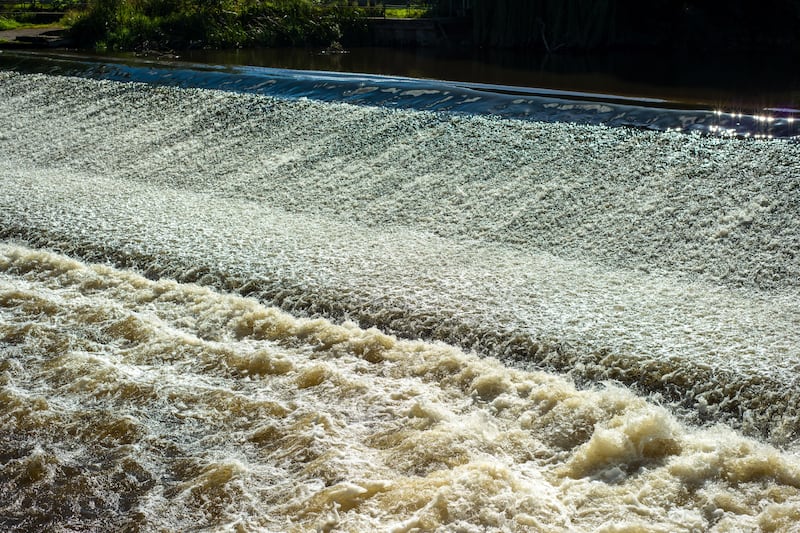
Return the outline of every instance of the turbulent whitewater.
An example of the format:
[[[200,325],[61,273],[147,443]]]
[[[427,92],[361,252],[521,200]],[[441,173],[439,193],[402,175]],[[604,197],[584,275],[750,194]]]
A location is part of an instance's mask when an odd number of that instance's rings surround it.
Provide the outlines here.
[[[793,144],[358,106],[208,90],[6,72],[0,74],[0,512],[2,526],[30,530],[128,530],[359,531],[619,531],[791,531],[800,518],[800,391],[798,387],[800,307],[800,146]]]

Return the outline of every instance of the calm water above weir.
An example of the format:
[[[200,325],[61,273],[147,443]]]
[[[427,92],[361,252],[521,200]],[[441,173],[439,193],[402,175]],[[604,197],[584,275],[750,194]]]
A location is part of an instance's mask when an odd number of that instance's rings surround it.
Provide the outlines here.
[[[362,47],[349,49],[344,53],[326,53],[316,49],[296,49],[196,50],[180,52],[180,58],[189,61],[216,64],[251,65],[306,70],[337,71],[551,89],[664,100],[684,104],[695,104],[743,112],[755,112],[770,107],[800,107],[800,74],[796,58],[779,53],[758,56],[742,54],[718,55],[688,54],[678,56],[637,53],[614,53],[587,55],[565,54],[540,55],[510,50],[492,51],[459,51]]]

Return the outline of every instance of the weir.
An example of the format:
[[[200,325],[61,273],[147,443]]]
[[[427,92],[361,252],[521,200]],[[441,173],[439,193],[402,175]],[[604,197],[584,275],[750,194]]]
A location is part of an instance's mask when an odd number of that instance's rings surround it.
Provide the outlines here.
[[[321,527],[329,523],[357,529],[459,527],[593,530],[608,522],[682,530],[740,525],[779,529],[799,515],[800,496],[797,327],[800,322],[800,147],[794,143],[513,118],[419,105],[443,99],[403,80],[368,80],[385,101],[334,101],[357,83],[351,76],[284,72],[247,78],[245,70],[177,71],[92,63],[89,75],[0,72],[0,317],[4,445],[11,462],[8,479],[33,502],[61,499],[101,510],[85,519],[100,527],[186,527],[194,511],[203,527]],[[69,511],[48,508],[36,510],[36,526],[62,524]],[[11,501],[3,513],[23,525],[27,511]],[[413,90],[414,106],[392,97]]]
[[[670,108],[669,103],[387,77],[0,54],[0,163],[0,496],[2,529],[188,530],[310,531],[448,531],[749,530],[792,531],[800,519],[800,341],[800,146],[792,140],[792,108],[749,120],[763,130],[720,135],[712,122],[739,118]]]
[[[798,182],[796,146],[784,143],[758,143],[613,129],[286,100],[254,95],[58,77],[6,74],[2,87],[7,125],[3,205],[3,235],[148,272],[254,295],[293,311],[339,318],[348,316],[404,336],[444,340],[524,364],[570,372],[579,380],[616,379],[660,395],[705,419],[722,419],[782,442],[794,440],[798,430],[794,392],[797,345],[786,336],[798,319],[797,205],[791,199]]]

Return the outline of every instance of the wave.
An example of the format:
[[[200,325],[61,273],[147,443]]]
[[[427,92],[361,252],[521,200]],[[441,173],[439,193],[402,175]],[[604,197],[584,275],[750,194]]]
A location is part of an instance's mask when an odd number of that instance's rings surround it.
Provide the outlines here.
[[[611,384],[579,390],[565,377],[509,368],[493,358],[481,358],[444,344],[405,340],[346,322],[299,318],[250,299],[168,279],[149,280],[137,274],[97,264],[85,264],[56,253],[0,243],[0,418],[3,470],[0,501],[0,524],[22,529],[178,529],[272,531],[344,530],[403,531],[425,530],[544,531],[663,531],[790,530],[800,517],[800,464],[798,458],[719,426],[701,430],[685,426],[664,408]]]

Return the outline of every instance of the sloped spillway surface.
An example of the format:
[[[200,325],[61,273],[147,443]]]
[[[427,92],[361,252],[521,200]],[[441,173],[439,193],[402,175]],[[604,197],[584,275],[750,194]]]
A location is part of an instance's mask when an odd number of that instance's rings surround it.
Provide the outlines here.
[[[2,73],[0,225],[3,236],[91,260],[131,266],[152,277],[167,276],[253,296],[298,313],[354,320],[406,337],[443,340],[526,365],[569,372],[582,383],[613,378],[659,396],[703,420],[723,420],[787,446],[797,438],[798,280],[800,151],[795,144],[745,141],[575,125],[543,123],[271,98],[266,96],[51,76]]]

